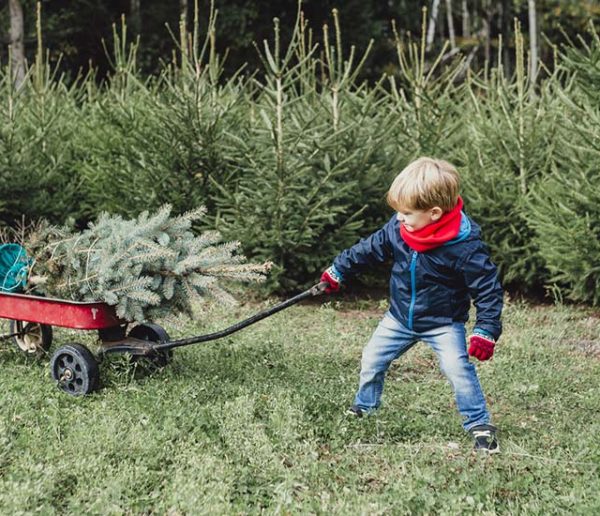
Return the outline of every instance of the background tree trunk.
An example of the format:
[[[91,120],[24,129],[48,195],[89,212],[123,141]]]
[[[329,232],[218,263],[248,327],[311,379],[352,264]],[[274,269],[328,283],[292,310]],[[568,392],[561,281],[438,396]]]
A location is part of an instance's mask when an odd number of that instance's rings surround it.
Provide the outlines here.
[[[449,37],[452,49],[456,49],[456,40],[453,19],[452,0],[446,0],[446,11],[448,27]]]
[[[467,0],[462,0],[462,34],[463,38],[470,38],[471,34],[470,33],[470,18],[467,4]]]
[[[10,48],[12,64],[12,73],[13,83],[17,89],[23,82],[25,75],[24,29],[24,20],[22,7],[19,0],[9,0],[10,26]]]
[[[488,67],[491,59],[491,27],[492,17],[491,6],[490,4],[491,0],[488,0],[485,4],[484,16],[482,18],[482,23],[484,39],[484,53],[486,65]]]
[[[537,29],[537,17],[535,0],[528,0],[529,27],[530,43],[530,74],[531,86],[535,85],[538,68],[538,58],[539,52],[538,52]]]
[[[502,53],[503,51],[502,61],[503,67],[507,76],[510,76],[511,72],[510,45],[510,37],[512,26],[512,10],[511,5],[514,5],[512,0],[502,0],[501,23],[501,29],[500,31],[503,37],[503,46]]]
[[[188,0],[180,0],[180,20],[182,20],[187,31],[188,27]]]
[[[130,25],[134,34],[137,35],[141,34],[142,25],[141,20],[140,0],[130,0]]]
[[[430,49],[434,39],[435,30],[439,7],[439,0],[433,0],[430,14],[428,27],[426,41],[426,46],[428,50]]]

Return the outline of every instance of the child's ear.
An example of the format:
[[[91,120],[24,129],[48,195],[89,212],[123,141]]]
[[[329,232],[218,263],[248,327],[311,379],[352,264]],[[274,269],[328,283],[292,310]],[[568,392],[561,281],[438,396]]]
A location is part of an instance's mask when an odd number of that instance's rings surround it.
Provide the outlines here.
[[[433,207],[430,211],[430,215],[432,220],[435,221],[439,220],[442,216],[443,214],[443,210],[439,207],[435,206],[437,207]]]

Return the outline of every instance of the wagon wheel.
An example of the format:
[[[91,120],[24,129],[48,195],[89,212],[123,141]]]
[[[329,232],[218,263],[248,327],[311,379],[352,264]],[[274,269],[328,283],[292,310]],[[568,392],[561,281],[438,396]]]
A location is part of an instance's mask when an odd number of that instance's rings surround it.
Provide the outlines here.
[[[41,355],[48,351],[52,343],[53,334],[51,326],[45,324],[21,321],[17,320],[10,320],[9,329],[10,334],[19,333],[12,338],[18,350],[30,356],[36,355],[37,356]]]
[[[169,341],[170,337],[165,329],[159,325],[151,323],[147,323],[138,325],[131,329],[127,336],[129,337],[156,343]],[[132,363],[141,365],[144,369],[154,370],[162,368],[168,364],[172,358],[173,354],[171,349],[166,351],[154,351],[146,355],[132,355],[131,358]]]
[[[51,359],[50,366],[52,376],[62,390],[73,396],[85,395],[97,389],[99,384],[99,370],[97,360],[87,347],[77,343],[72,343],[61,347],[55,352]]]

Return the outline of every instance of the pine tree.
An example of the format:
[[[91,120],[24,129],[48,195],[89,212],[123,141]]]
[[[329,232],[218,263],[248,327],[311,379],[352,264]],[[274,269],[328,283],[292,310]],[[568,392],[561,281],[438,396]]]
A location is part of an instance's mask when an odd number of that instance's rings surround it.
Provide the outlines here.
[[[515,28],[516,40],[516,65],[514,78],[507,77],[501,61],[488,77],[475,77],[468,83],[471,100],[463,107],[468,114],[461,138],[469,144],[457,147],[457,162],[463,172],[462,180],[464,196],[469,212],[482,227],[484,239],[491,247],[494,259],[500,269],[505,286],[527,289],[540,285],[547,273],[530,222],[531,215],[527,202],[531,192],[550,169],[555,147],[558,143],[557,130],[560,109],[556,93],[562,86],[555,75],[540,84],[536,94],[532,94],[532,79],[528,73],[523,35],[517,23]]]
[[[144,212],[134,219],[125,219],[104,213],[84,231],[78,232],[69,226],[58,227],[45,224],[31,235],[26,243],[27,250],[36,262],[32,271],[46,279],[43,288],[45,295],[79,301],[102,301],[115,306],[117,315],[128,321],[152,320],[173,313],[193,314],[193,304],[211,299],[227,303],[236,303],[233,297],[222,284],[230,280],[261,281],[269,267],[268,262],[262,265],[248,264],[239,252],[239,242],[224,242],[217,231],[207,231],[195,236],[191,226],[205,214],[205,209],[201,208],[171,218],[171,205],[165,205],[154,215]]]
[[[562,118],[558,127],[561,145],[557,146],[553,169],[535,191],[530,206],[532,212],[531,223],[536,231],[536,241],[551,273],[550,282],[562,287],[564,294],[573,300],[590,302],[596,306],[600,305],[600,187],[600,171],[598,165],[600,154],[600,95],[597,86],[600,80],[600,33],[590,24],[591,44],[584,44],[583,51],[568,47],[562,54],[563,69],[572,79],[572,87],[560,95]]]
[[[380,179],[392,168],[385,165],[389,162],[384,143],[390,126],[386,123],[391,116],[377,104],[377,90],[355,84],[357,75],[365,61],[367,53],[358,59],[354,48],[344,57],[337,11],[333,11],[334,33],[330,44],[328,26],[323,27],[324,41],[322,59],[317,58],[317,46],[312,43],[312,35],[300,12],[289,46],[282,45],[279,20],[275,19],[273,44],[264,41],[260,50],[265,72],[252,82],[257,92],[249,92],[246,99],[249,116],[232,135],[230,148],[232,179],[227,185],[220,186],[220,197],[216,199],[218,227],[227,235],[240,234],[245,248],[255,257],[273,259],[274,269],[270,277],[270,286],[286,290],[294,289],[313,281],[340,249],[357,241],[358,229],[378,216],[377,225],[382,222],[381,199],[388,181]],[[365,199],[374,205],[369,214]]]

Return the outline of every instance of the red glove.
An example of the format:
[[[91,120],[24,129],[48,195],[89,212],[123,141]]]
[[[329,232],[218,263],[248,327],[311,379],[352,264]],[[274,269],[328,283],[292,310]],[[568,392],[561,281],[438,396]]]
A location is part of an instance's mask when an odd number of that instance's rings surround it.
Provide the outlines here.
[[[330,285],[325,289],[325,293],[328,294],[334,293],[339,291],[341,286],[342,280],[341,276],[335,268],[336,267],[332,266],[322,273],[320,280],[322,282],[326,282]]]
[[[490,336],[482,334],[484,332],[478,332],[475,328],[474,334],[469,337],[469,341],[470,345],[468,350],[468,354],[477,358],[481,361],[489,360],[492,357],[494,352],[495,342]]]

